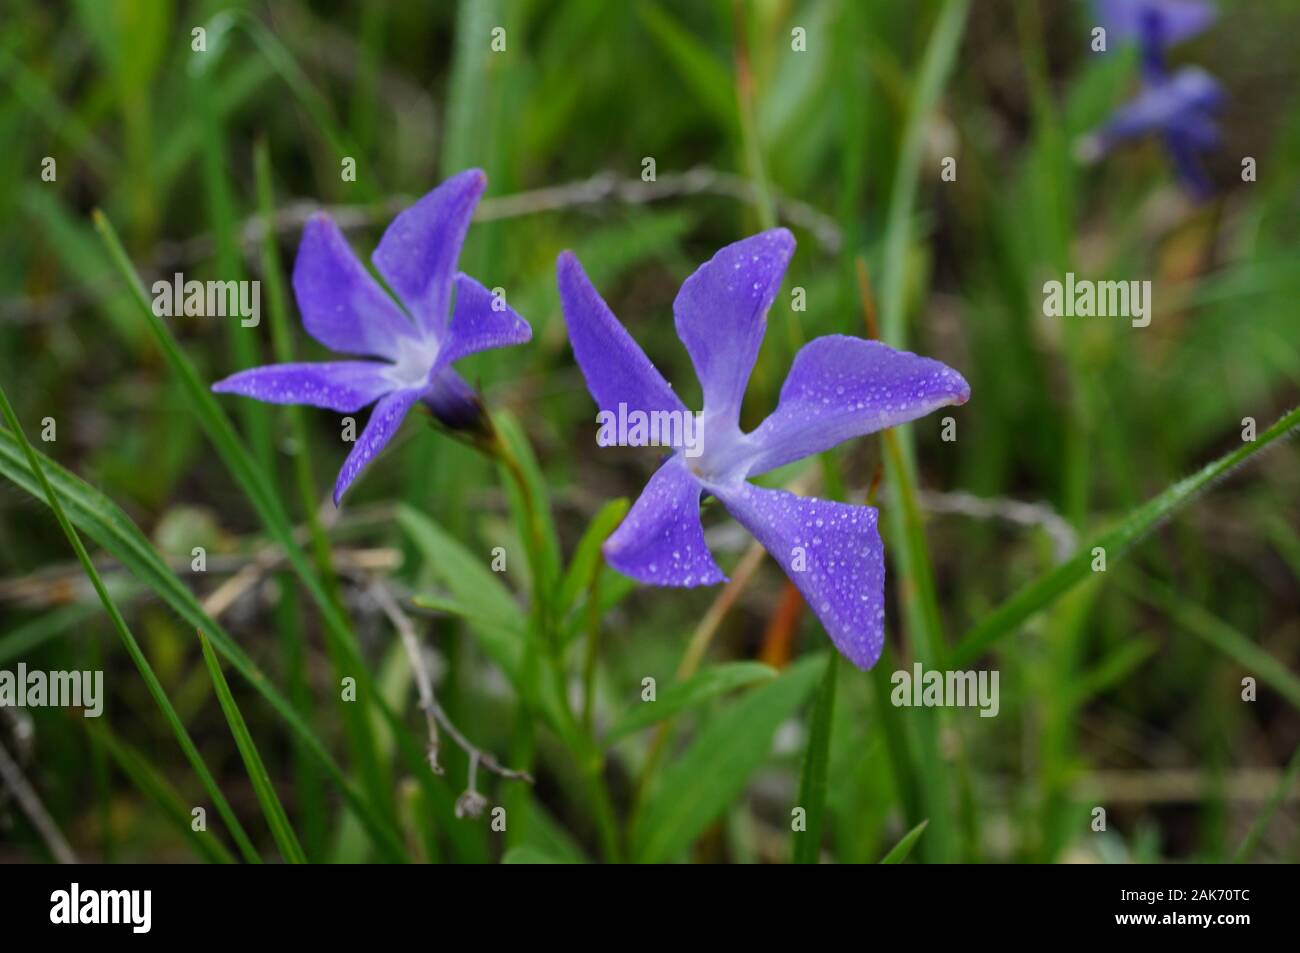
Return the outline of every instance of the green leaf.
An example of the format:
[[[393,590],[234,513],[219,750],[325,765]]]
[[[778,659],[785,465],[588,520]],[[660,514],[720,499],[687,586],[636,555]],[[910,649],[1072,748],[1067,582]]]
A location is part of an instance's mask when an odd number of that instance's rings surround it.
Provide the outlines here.
[[[436,579],[450,591],[452,598],[424,595],[416,597],[416,604],[462,617],[486,653],[502,670],[522,697],[529,697],[524,682],[525,647],[529,637],[527,618],[513,595],[489,567],[484,557],[471,551],[425,514],[402,503],[397,512],[398,523],[416,545]],[[572,719],[566,716],[567,709],[554,680],[543,677],[536,686],[536,704],[551,726],[569,742],[576,741]]]
[[[822,825],[826,803],[829,761],[839,655],[833,651],[828,657],[826,667],[813,712],[807,750],[801,776],[799,804],[806,812],[804,830],[793,832],[793,862],[804,864],[818,863],[820,853]]]
[[[602,561],[601,546],[622,521],[630,507],[630,501],[623,497],[607,502],[591,520],[581,538],[562,581],[557,606],[557,616],[562,619],[574,608],[581,593],[588,588]]]
[[[476,618],[521,634],[526,630],[527,620],[513,593],[504,585],[499,575],[491,570],[486,555],[474,552],[449,534],[429,516],[405,504],[400,504],[397,511],[397,522],[417,547],[436,579],[447,588],[456,602]]]
[[[751,660],[713,666],[684,681],[669,686],[652,701],[641,701],[616,722],[604,738],[604,745],[611,746],[637,732],[688,709],[700,706],[731,691],[757,683],[770,681],[778,675],[777,671],[768,665]]]
[[[11,435],[26,458],[27,465],[89,579],[151,695],[161,710],[184,753],[229,829],[245,859],[251,863],[260,863],[260,858],[193,742],[161,683],[106,588],[79,536],[67,517],[58,497],[27,438],[4,390],[0,387],[0,411],[11,431]]]
[[[632,833],[633,855],[639,862],[654,863],[668,861],[685,851],[700,833],[740,795],[752,774],[767,760],[776,729],[798,709],[812,689],[826,662],[820,653],[799,660],[774,681],[751,692],[722,711],[705,726],[684,754],[662,774],[657,792],[646,805]]]
[[[1108,569],[1135,547],[1151,530],[1194,501],[1200,493],[1269,446],[1300,427],[1300,407],[1282,417],[1252,443],[1246,443],[1172,486],[1135,510],[1118,525],[1081,547],[1073,557],[1026,586],[986,617],[964,637],[951,656],[950,668],[967,668],[1001,639],[1018,630],[1022,624],[1092,575],[1093,550],[1104,549]]]
[[[881,859],[880,864],[900,864],[905,860],[929,823],[928,819],[922,821],[914,827]]]
[[[273,836],[284,859],[290,863],[306,863],[306,858],[236,702],[233,697],[210,642],[200,629],[198,633],[203,655],[208,668],[216,695],[228,723]]]

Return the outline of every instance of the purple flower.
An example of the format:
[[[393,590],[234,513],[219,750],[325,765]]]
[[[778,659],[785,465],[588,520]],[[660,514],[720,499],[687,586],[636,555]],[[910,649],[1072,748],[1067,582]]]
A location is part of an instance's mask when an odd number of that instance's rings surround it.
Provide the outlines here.
[[[796,243],[786,229],[773,229],[723,248],[684,283],[674,303],[675,326],[702,383],[704,407],[698,445],[679,440],[603,550],[611,567],[646,584],[690,587],[726,580],[705,544],[699,508],[702,493],[711,494],[764,545],[807,600],[840,652],[862,670],[873,666],[883,647],[884,558],[875,509],[798,496],[753,485],[746,479],[833,447],[845,440],[910,421],[945,405],[966,402],[970,389],[962,376],[939,362],[892,349],[878,342],[837,335],[815,339],[801,349],[783,386],[777,409],[757,429],[745,434],[739,428],[741,401],[765,332],[767,312],[776,295]],[[593,288],[577,259],[566,251],[557,261],[558,283],[570,340],[590,391],[602,412],[668,413],[665,421],[691,414]]]
[[[1144,66],[1148,72],[1163,69],[1163,57],[1165,50],[1204,31],[1218,17],[1215,8],[1204,0],[1098,0],[1097,6],[1102,24],[1107,29],[1109,37],[1121,41],[1136,41],[1141,45]]]
[[[422,401],[449,426],[464,427],[476,421],[481,411],[474,390],[449,366],[475,352],[529,341],[530,325],[481,284],[455,268],[475,206],[487,183],[482,170],[468,170],[449,179],[393,219],[372,256],[373,265],[400,300],[395,301],[368,272],[333,221],[323,213],[313,216],[305,227],[293,273],[293,287],[307,332],[322,344],[340,353],[366,359],[264,366],[237,373],[213,385],[217,393],[235,393],[276,404],[306,404],[350,414],[374,403],[369,420],[339,473],[333,495],[336,506],[347,487],[390,440],[415,402]]]
[[[1083,141],[1080,152],[1087,158],[1095,158],[1108,153],[1120,144],[1150,135],[1156,135],[1161,138],[1181,180],[1192,193],[1203,199],[1212,193],[1214,187],[1201,166],[1200,154],[1217,148],[1221,136],[1214,116],[1223,104],[1224,94],[1221,85],[1201,68],[1188,66],[1153,83],[1148,82],[1133,99],[1115,111],[1107,122]]]
[[[1213,150],[1219,143],[1219,132],[1214,117],[1224,99],[1222,87],[1206,72],[1189,66],[1169,75],[1164,62],[1166,49],[1205,30],[1218,16],[1213,6],[1203,0],[1097,0],[1100,18],[1111,35],[1121,40],[1137,40],[1141,49],[1143,86],[1135,97],[1114,113],[1105,125],[1079,142],[1079,155],[1086,161],[1093,161],[1115,149],[1116,145],[1149,135],[1160,136],[1182,182],[1198,198],[1207,198],[1214,189],[1200,162],[1199,154]]]

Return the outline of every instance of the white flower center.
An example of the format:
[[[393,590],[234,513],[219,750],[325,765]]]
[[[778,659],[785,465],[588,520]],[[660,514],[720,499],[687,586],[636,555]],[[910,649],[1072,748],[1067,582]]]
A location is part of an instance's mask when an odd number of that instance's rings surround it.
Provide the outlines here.
[[[403,348],[396,362],[390,365],[386,372],[389,379],[401,389],[421,388],[426,385],[429,371],[433,366],[440,349],[437,340],[428,339],[417,342]]]

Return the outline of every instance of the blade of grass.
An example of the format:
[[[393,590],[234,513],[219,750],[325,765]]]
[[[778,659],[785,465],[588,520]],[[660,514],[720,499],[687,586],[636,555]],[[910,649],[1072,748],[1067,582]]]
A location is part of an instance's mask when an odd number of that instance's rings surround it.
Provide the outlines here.
[[[25,455],[28,466],[38,482],[47,502],[69,542],[153,698],[158,705],[187,758],[213,802],[245,859],[251,863],[260,863],[260,858],[194,744],[174,708],[166,692],[103,583],[79,536],[69,521],[26,436],[4,390],[0,386],[0,411],[15,440]]]
[[[273,223],[275,212],[270,155],[265,139],[259,139],[254,146],[254,169],[258,211],[262,222],[261,271],[267,294],[267,312],[273,354],[277,363],[290,363],[295,360],[283,274]],[[339,606],[338,583],[328,539],[318,513],[319,496],[312,472],[310,440],[301,406],[288,404],[281,409],[291,439],[294,483],[303,520],[307,524],[313,561],[330,597]],[[298,589],[287,585],[282,593],[281,616],[291,624],[279,626],[286,649],[286,667],[289,677],[289,695],[305,718],[310,716],[312,704],[303,663],[308,654]],[[318,775],[298,739],[295,743],[298,774],[296,785],[309,855],[318,856],[324,845],[323,833],[326,808]]]
[[[556,609],[558,618],[563,620],[574,607],[584,588],[588,587],[602,560],[601,547],[606,539],[622,521],[631,504],[625,497],[608,502],[590,521],[574,552],[560,586]]]
[[[190,805],[162,774],[154,770],[145,758],[119,738],[105,725],[94,721],[86,723],[88,730],[104,747],[127,778],[158,807],[161,812],[194,847],[197,852],[210,862],[229,864],[237,862],[235,858],[220,841],[204,831],[194,831]]]
[[[822,682],[816,697],[806,753],[801,775],[799,805],[805,809],[805,830],[793,833],[793,862],[803,864],[818,863],[822,836],[822,824],[825,813],[831,737],[838,672],[838,652],[831,652],[828,657]]]
[[[1233,863],[1246,863],[1253,854],[1264,834],[1272,818],[1295,784],[1297,778],[1300,774],[1300,746],[1294,753],[1281,781],[1262,812],[1258,816],[1232,858]]]
[[[1121,587],[1130,595],[1164,612],[1179,626],[1237,662],[1242,668],[1274,687],[1294,706],[1300,711],[1300,679],[1284,665],[1237,629],[1202,607],[1188,601],[1162,582],[1147,576],[1138,584],[1126,584]]]
[[[307,862],[303,851],[240,711],[234,699],[211,644],[202,631],[197,630],[205,662],[209,671],[216,695],[228,723],[273,836],[286,862],[299,864]]]
[[[194,595],[167,566],[147,538],[119,507],[56,463],[36,453],[74,524],[125,565],[140,582],[154,592],[191,626],[207,631],[218,651],[260,693],[330,775],[350,805],[357,812],[390,859],[405,859],[395,828],[385,825],[384,819],[346,777],[321,740],[225,630],[206,613]],[[23,459],[15,437],[0,430],[0,473],[31,495],[40,498],[41,487]]]
[[[729,133],[738,126],[737,101],[728,92],[733,86],[727,69],[700,40],[654,0],[644,0],[636,6],[638,16],[700,106],[707,109]]]
[[[929,824],[928,819],[922,821],[914,827],[880,860],[879,864],[900,864],[906,859]]]
[[[202,144],[200,151],[203,189],[206,200],[208,220],[215,242],[215,268],[220,281],[241,281],[246,278],[236,236],[238,215],[227,169],[226,131],[216,111],[212,89],[214,85],[209,68],[191,70],[192,99],[198,103]],[[272,444],[269,407],[261,401],[240,401],[238,412],[256,460],[263,470],[270,471],[272,460]],[[244,326],[242,320],[226,320],[225,325],[230,357],[236,369],[250,368],[260,363],[256,330]]]
[[[98,613],[94,602],[77,602],[45,613],[9,631],[0,641],[0,665],[30,653],[49,641],[62,635]]]
[[[1071,558],[1025,586],[976,625],[960,642],[950,657],[950,664],[957,669],[971,664],[1003,638],[1018,630],[1021,625],[1091,575],[1094,549],[1099,547],[1105,551],[1108,570],[1156,527],[1192,502],[1205,490],[1259,453],[1300,427],[1300,408],[1295,408],[1250,442],[1208,464],[1199,471],[1176,483],[1132,512],[1114,528],[1094,538]]]
[[[906,321],[907,258],[912,239],[912,222],[927,131],[935,105],[955,62],[967,15],[969,0],[946,0],[927,42],[916,83],[912,90],[898,164],[891,187],[889,210],[885,229],[881,289],[881,329],[884,342],[896,348],[906,348]],[[929,556],[915,491],[916,475],[908,428],[900,428],[883,433],[886,479],[901,503],[886,510],[890,544],[902,577],[901,593],[907,628],[917,660],[928,668],[942,669],[945,645]],[[938,738],[941,715],[934,710],[919,711],[915,720],[919,760],[919,778],[924,808],[934,827],[922,848],[930,860],[952,861],[955,847],[950,771],[940,755]]]
[[[334,170],[343,156],[361,157],[358,149],[341,124],[333,117],[327,100],[315,87],[289,51],[274,33],[248,10],[233,9],[220,11],[208,23],[209,53],[192,61],[192,70],[197,73],[214,69],[227,45],[226,36],[237,27],[249,37],[265,59],[281,77],[311,120],[312,125],[320,132],[335,155]],[[383,193],[373,169],[353,183],[363,199],[369,201]]]
[[[348,739],[350,752],[371,801],[381,810],[390,828],[396,826],[396,807],[382,765],[378,762],[367,705],[375,705],[398,734],[409,736],[409,732],[383,703],[375,689],[352,630],[307,561],[267,474],[257,466],[226,414],[198,376],[197,371],[162,320],[154,314],[145,291],[111,224],[101,212],[95,211],[94,222],[117,269],[131,291],[156,340],[180,382],[194,412],[224,462],[313,599],[323,619],[327,650],[339,678],[350,677],[356,679],[358,704],[344,700],[340,691],[338,700]],[[409,744],[402,749],[409,753],[412,749]]]

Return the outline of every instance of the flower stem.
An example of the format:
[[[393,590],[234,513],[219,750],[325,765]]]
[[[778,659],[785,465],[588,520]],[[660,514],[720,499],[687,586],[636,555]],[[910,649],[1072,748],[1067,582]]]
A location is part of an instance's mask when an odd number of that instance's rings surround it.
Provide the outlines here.
[[[516,489],[526,525],[527,543],[526,547],[532,583],[531,630],[525,645],[521,682],[524,707],[535,716],[539,715],[538,699],[541,678],[554,679],[554,693],[560,702],[560,716],[565,722],[560,733],[579,769],[589,796],[602,852],[607,861],[618,864],[622,857],[619,823],[604,775],[604,758],[593,736],[588,702],[580,721],[574,713],[568,695],[559,628],[552,604],[552,580],[546,558],[546,530],[537,496],[533,491],[522,461],[490,417],[485,412],[481,431],[471,434],[445,430],[450,435],[470,445],[500,465]],[[588,657],[588,698],[595,659]]]

